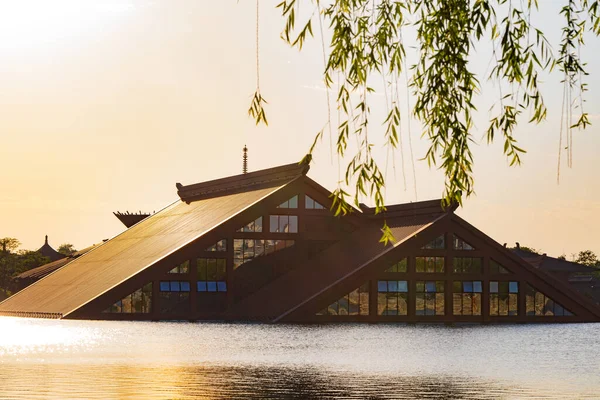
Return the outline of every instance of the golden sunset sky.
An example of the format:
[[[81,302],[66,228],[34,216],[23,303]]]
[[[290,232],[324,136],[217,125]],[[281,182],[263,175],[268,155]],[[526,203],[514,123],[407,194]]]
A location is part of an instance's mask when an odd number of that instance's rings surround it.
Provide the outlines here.
[[[327,119],[326,93],[322,81],[323,60],[320,37],[310,41],[302,52],[290,48],[278,37],[284,23],[273,1],[261,1],[261,89],[268,103],[269,128],[255,126],[245,113],[255,88],[255,1],[246,0],[121,0],[0,1],[0,213],[0,237],[17,237],[26,249],[40,248],[47,233],[54,248],[67,241],[79,249],[120,233],[124,228],[112,211],[157,211],[177,198],[175,183],[189,184],[241,173],[241,147],[248,144],[251,171],[300,160]],[[574,131],[573,169],[566,168],[564,153],[560,186],[556,182],[562,91],[560,74],[542,76],[549,113],[546,122],[538,126],[522,124],[516,133],[522,147],[528,150],[521,167],[510,167],[502,154],[502,141],[487,146],[484,137],[490,107],[498,97],[498,88],[485,82],[476,104],[479,110],[473,135],[476,193],[456,212],[500,243],[517,241],[556,256],[590,248],[600,254],[600,71],[599,40],[590,36],[582,52],[591,73],[585,107],[594,125],[584,132]],[[406,187],[403,180],[401,151],[391,154],[387,164],[388,204],[439,198],[443,190],[443,174],[422,161],[415,161],[416,195],[408,143],[408,118],[403,129]],[[309,176],[333,191],[339,179],[338,162],[326,136],[317,152]],[[545,30],[556,51],[562,22],[557,13],[563,2],[543,0],[541,11],[533,16],[533,23]],[[383,129],[378,125],[385,113],[384,98],[380,91],[371,97],[372,119],[378,161],[385,170],[387,153],[382,144]],[[473,55],[473,69],[481,74],[488,70],[492,45],[481,43]],[[411,126],[414,159],[422,159],[428,143],[420,137],[420,124],[413,120]],[[404,34],[408,47],[415,36],[409,28]],[[409,64],[415,61],[415,50],[408,48]]]

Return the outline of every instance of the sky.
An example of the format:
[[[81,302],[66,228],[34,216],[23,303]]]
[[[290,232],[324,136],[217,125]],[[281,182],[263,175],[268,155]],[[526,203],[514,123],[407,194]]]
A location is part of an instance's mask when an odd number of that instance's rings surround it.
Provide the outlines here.
[[[273,1],[260,1],[260,58],[261,92],[267,100],[268,127],[256,126],[246,113],[256,86],[255,2],[250,0],[209,2],[198,0],[108,0],[0,1],[0,236],[20,239],[23,249],[38,249],[47,234],[53,247],[69,242],[79,249],[119,234],[125,227],[112,215],[112,211],[155,212],[177,199],[175,183],[190,184],[241,173],[243,145],[249,147],[249,169],[256,170],[299,161],[309,148],[315,134],[325,125],[328,113],[326,91],[322,82],[323,58],[320,33],[300,52],[289,48],[279,37],[284,22]],[[571,254],[588,248],[600,254],[600,60],[597,37],[587,37],[582,53],[591,75],[584,79],[589,86],[585,106],[593,125],[585,131],[574,131],[573,168],[562,165],[560,185],[556,183],[562,92],[559,74],[542,75],[542,84],[549,111],[547,120],[541,125],[521,124],[515,135],[527,152],[520,167],[509,167],[500,140],[490,145],[483,140],[490,107],[498,97],[498,88],[483,80],[473,132],[475,192],[456,213],[500,243],[521,243],[552,255]],[[403,118],[403,149],[390,152],[382,146],[385,100],[380,90],[371,99],[375,156],[387,175],[386,203],[391,204],[440,198],[443,191],[444,173],[422,161],[429,143],[421,137],[419,121]],[[317,149],[309,176],[331,190],[336,189],[345,160],[338,160],[327,134]],[[545,31],[556,49],[560,36],[559,1],[544,1],[531,21]],[[486,42],[478,44],[471,60],[474,71],[484,74],[488,69],[492,46]],[[409,64],[415,60],[414,33],[408,29],[405,33]],[[330,110],[335,123],[337,112],[333,103]],[[404,106],[405,117],[414,98]]]

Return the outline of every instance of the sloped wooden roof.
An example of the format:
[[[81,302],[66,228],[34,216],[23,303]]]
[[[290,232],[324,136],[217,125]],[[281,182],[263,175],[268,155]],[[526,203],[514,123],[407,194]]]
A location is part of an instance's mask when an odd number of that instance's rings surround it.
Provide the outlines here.
[[[0,315],[41,316],[45,315],[57,318],[64,317],[111,289],[208,232],[252,205],[275,192],[300,175],[288,175],[287,180],[270,180],[255,184],[256,189],[191,202],[177,201],[149,217],[93,250],[14,295],[0,304]]]

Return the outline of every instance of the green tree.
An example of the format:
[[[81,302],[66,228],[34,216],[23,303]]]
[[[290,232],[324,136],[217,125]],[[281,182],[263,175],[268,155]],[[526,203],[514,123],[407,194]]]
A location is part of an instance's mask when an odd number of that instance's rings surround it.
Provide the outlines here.
[[[500,137],[504,143],[503,150],[511,165],[518,165],[525,150],[519,147],[513,134],[518,122],[539,123],[545,119],[547,113],[539,83],[540,72],[552,69],[563,76],[565,99],[563,113],[568,146],[571,129],[584,128],[589,124],[588,115],[583,109],[577,110],[577,121],[572,120],[574,107],[583,105],[582,95],[587,88],[582,79],[586,72],[578,50],[583,44],[584,32],[600,35],[599,2],[590,0],[566,0],[561,12],[564,22],[557,54],[553,54],[552,49],[543,32],[532,25],[530,16],[538,9],[538,0],[517,1],[505,0],[333,0],[326,3],[319,0],[284,0],[277,5],[285,21],[281,37],[292,46],[301,49],[308,37],[313,35],[313,27],[318,26],[322,39],[324,24],[331,29],[331,41],[327,44],[323,40],[324,82],[336,95],[336,104],[341,116],[341,123],[333,128],[330,117],[322,130],[317,133],[305,159],[310,162],[314,149],[326,130],[337,130],[336,150],[341,157],[347,154],[349,140],[357,139],[358,149],[346,167],[345,186],[355,185],[352,196],[340,186],[335,190],[334,209],[338,215],[351,211],[346,199],[351,197],[357,206],[361,195],[369,195],[374,201],[378,213],[385,209],[383,196],[384,176],[372,154],[373,141],[369,139],[372,81],[384,79],[387,117],[383,121],[386,145],[394,149],[400,141],[401,102],[397,93],[398,82],[403,72],[417,101],[410,112],[423,124],[422,136],[431,143],[425,157],[430,166],[439,166],[445,173],[444,204],[459,203],[474,191],[472,147],[473,116],[481,79],[490,79],[500,89],[486,130],[488,143]],[[493,49],[489,75],[481,77],[474,74],[469,58],[475,53],[476,45],[491,42]],[[258,123],[267,123],[265,109],[266,101],[261,92],[258,46],[258,4],[257,0],[257,70],[256,89],[248,113]],[[416,30],[418,59],[415,65],[407,66],[402,30],[410,26]],[[300,22],[301,15],[309,16]]]
[[[512,247],[509,249],[513,250],[517,249],[520,250],[538,255],[540,255],[542,254],[541,250],[536,249],[532,247],[520,245],[518,246]]]
[[[66,243],[64,243],[59,246],[57,250],[60,253],[66,256],[70,256],[71,255],[77,251],[72,244]]]
[[[19,240],[15,238],[6,237],[1,239],[0,240],[0,252],[3,253],[8,253],[12,252],[18,248],[21,244]]]
[[[597,256],[593,251],[589,250],[583,250],[578,253],[574,259],[574,262],[588,266],[600,268],[600,261]]]
[[[20,250],[13,253],[5,252],[0,253],[0,291],[4,292],[6,295],[10,295],[14,287],[12,279],[15,276],[30,269],[40,266],[49,262],[49,258],[43,256],[37,251]]]

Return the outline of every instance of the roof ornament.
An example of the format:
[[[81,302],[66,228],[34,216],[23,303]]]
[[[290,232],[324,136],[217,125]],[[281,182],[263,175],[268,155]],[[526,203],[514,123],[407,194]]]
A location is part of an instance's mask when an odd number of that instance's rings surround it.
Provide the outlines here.
[[[247,174],[248,170],[248,157],[247,152],[248,154],[248,149],[246,145],[245,145],[243,149],[243,174]]]
[[[45,235],[45,244],[48,245],[48,235]]]

